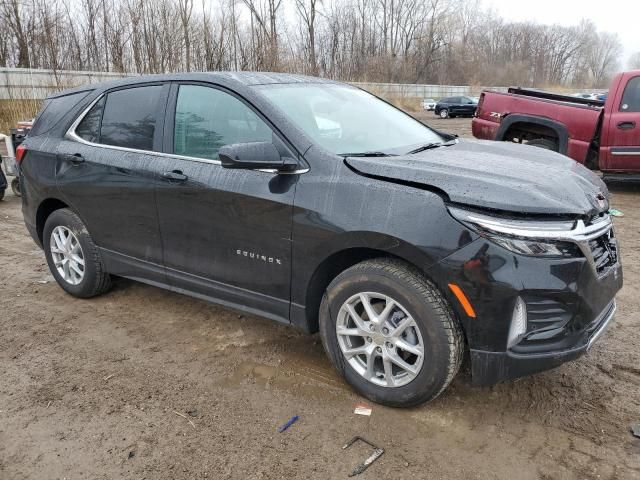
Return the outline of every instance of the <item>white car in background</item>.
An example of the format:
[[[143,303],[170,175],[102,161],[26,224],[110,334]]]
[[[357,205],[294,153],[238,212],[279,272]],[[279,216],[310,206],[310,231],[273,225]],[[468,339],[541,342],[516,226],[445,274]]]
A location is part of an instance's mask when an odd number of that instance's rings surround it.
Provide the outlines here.
[[[435,108],[437,102],[433,99],[429,98],[430,99],[423,99],[422,104],[423,109],[428,111],[432,111],[436,109]]]

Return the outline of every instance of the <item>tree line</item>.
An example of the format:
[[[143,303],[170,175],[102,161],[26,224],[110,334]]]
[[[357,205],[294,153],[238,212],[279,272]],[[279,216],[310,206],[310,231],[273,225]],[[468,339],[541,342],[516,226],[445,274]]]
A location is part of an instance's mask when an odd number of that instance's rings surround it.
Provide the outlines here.
[[[349,81],[482,85],[565,86],[604,87],[619,65],[622,47],[616,34],[599,31],[590,20],[567,26],[509,22],[490,9],[485,9],[479,0],[0,0],[0,66],[53,69],[110,71],[128,73],[156,73],[181,71],[236,70],[281,71],[318,75]]]

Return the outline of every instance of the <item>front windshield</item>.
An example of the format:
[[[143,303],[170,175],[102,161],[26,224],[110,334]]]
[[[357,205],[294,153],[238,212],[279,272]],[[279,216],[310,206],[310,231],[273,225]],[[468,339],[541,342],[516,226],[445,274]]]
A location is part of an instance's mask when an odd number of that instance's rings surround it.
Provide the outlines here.
[[[278,107],[298,126],[315,141],[327,150],[335,154],[378,152],[393,154],[403,154],[421,145],[445,142],[442,137],[410,116],[362,90],[344,85],[303,83],[301,84],[287,84],[265,85],[258,87],[262,93]]]

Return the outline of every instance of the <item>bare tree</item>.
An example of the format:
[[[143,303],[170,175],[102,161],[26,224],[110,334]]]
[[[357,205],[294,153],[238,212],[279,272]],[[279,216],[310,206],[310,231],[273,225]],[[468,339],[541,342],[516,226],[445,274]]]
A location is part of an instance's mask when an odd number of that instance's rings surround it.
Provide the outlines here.
[[[352,81],[361,81],[504,85],[514,84],[542,87],[557,85],[603,86],[618,67],[621,48],[617,35],[599,31],[592,22],[584,21],[574,26],[545,25],[531,22],[509,22],[493,11],[482,8],[480,0],[292,0],[295,15],[284,15],[286,4],[281,0],[202,0],[202,8],[192,0],[0,0],[0,38],[0,65],[52,69],[100,70],[137,73],[154,73],[187,70],[278,70],[307,73]],[[629,66],[640,67],[639,54]]]
[[[191,65],[191,49],[190,34],[191,20],[193,9],[193,0],[178,0],[178,9],[182,27],[183,35],[186,71],[190,71]]]
[[[628,68],[632,70],[640,70],[640,51],[636,52],[629,58],[628,63]]]
[[[257,65],[259,69],[268,69],[277,70],[279,65],[278,34],[277,26],[278,12],[282,4],[282,0],[243,0],[243,2],[249,10],[251,14],[251,24],[252,40],[254,48],[259,54]]]
[[[316,56],[316,46],[315,29],[317,10],[317,4],[323,0],[295,0],[296,9],[304,26],[306,31],[307,41],[309,72],[313,75],[318,75],[318,68]]]
[[[607,33],[602,33],[594,35],[594,40],[587,57],[588,65],[593,81],[593,86],[598,87],[602,87],[607,86],[610,74],[617,66],[622,50],[617,34]]]
[[[1,4],[4,22],[3,25],[8,25],[13,34],[17,50],[17,58],[16,67],[31,67],[29,55],[29,41],[28,36],[29,28],[25,28],[25,22],[29,24],[29,13],[27,8],[25,8],[20,0],[4,0]]]

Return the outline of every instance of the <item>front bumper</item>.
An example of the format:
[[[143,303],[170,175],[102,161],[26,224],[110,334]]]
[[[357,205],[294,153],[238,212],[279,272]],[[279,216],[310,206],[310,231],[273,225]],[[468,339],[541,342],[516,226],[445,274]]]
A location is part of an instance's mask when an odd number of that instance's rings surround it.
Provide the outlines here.
[[[568,361],[576,359],[588,351],[607,329],[614,317],[616,306],[614,299],[595,320],[588,330],[585,342],[565,350],[528,354],[521,354],[510,351],[502,352],[493,352],[473,349],[470,351],[472,367],[472,375],[473,383],[477,385],[492,385],[501,381],[520,377],[554,368]]]
[[[622,286],[623,280],[619,254],[615,263],[599,269],[586,257],[548,258],[519,255],[480,236],[430,268],[427,273],[440,287],[447,297],[461,322],[470,351],[473,384],[487,385],[553,368],[582,355],[604,332],[614,316],[615,308],[615,296]],[[527,332],[510,348],[508,335],[515,306],[519,298],[525,302],[527,315]],[[455,283],[464,293],[475,311],[475,317],[470,317],[447,286]]]

